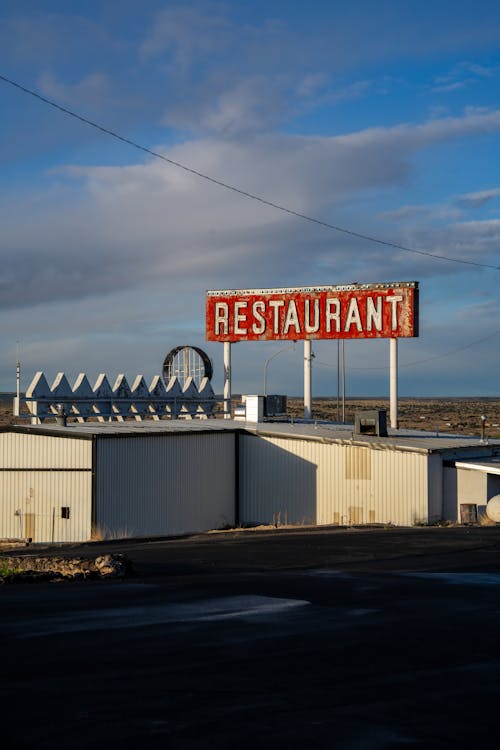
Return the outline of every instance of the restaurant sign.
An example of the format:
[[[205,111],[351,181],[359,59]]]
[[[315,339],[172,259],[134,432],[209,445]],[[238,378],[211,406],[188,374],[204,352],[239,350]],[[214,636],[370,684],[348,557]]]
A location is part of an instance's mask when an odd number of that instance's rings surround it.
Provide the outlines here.
[[[246,341],[324,339],[397,338],[418,336],[418,282],[399,282],[395,283],[359,284],[269,289],[206,291],[206,337],[207,341],[231,342]]]

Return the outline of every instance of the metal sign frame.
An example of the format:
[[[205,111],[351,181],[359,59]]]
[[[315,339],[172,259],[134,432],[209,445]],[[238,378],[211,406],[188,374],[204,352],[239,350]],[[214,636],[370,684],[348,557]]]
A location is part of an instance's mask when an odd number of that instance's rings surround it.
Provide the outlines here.
[[[273,289],[209,290],[206,294],[206,337],[208,341],[230,342],[247,341],[280,341],[418,337],[418,282],[392,282],[377,284],[358,284],[330,286],[277,288]]]
[[[206,340],[224,343],[224,416],[231,418],[231,344],[241,341],[304,341],[304,417],[311,419],[312,413],[311,365],[312,355],[311,340],[331,340],[388,338],[390,342],[390,421],[393,428],[398,427],[397,390],[397,377],[398,361],[397,342],[398,338],[419,337],[419,283],[414,281],[327,286],[291,287],[268,289],[209,290],[206,293]]]

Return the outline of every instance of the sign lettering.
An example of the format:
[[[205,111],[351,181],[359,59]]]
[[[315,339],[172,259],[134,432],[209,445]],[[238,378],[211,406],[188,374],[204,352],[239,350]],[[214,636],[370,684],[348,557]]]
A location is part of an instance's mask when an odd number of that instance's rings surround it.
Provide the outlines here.
[[[394,283],[251,290],[230,290],[208,291],[206,297],[206,338],[210,341],[294,340],[313,339],[401,338],[418,336],[418,282],[399,282]]]

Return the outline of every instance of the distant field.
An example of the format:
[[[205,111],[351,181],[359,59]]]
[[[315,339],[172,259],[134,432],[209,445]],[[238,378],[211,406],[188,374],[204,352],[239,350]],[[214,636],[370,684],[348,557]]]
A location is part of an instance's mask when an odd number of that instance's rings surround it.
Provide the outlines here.
[[[399,419],[400,427],[442,432],[450,432],[471,435],[481,435],[481,415],[486,415],[487,419],[486,436],[500,438],[500,398],[438,398],[434,399],[402,398],[399,402]],[[353,423],[355,411],[363,409],[389,409],[389,399],[346,399],[346,423]],[[313,418],[337,421],[337,400],[329,398],[313,398]],[[12,398],[0,400],[0,425],[14,424],[16,421],[27,424],[27,419],[15,420],[12,414]],[[303,401],[299,398],[288,398],[288,414],[292,417],[303,417]]]
[[[402,398],[398,403],[399,427],[433,431],[457,433],[471,435],[481,435],[481,415],[487,416],[486,433],[488,437],[500,437],[500,399],[486,398],[446,398],[422,399]],[[346,423],[353,423],[355,411],[365,409],[386,409],[389,413],[389,399],[346,399]],[[337,399],[319,398],[313,400],[313,418],[337,420]],[[288,403],[288,411],[291,416],[303,416],[303,400],[298,398],[289,398]]]
[[[0,425],[6,425],[11,424],[15,422],[12,412],[13,413],[12,398],[2,398],[0,401]]]

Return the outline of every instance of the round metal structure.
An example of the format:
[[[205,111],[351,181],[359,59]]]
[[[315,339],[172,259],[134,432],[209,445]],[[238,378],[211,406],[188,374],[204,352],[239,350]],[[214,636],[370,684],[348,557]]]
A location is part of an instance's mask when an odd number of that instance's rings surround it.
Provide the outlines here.
[[[213,367],[212,362],[206,353],[201,349],[197,347],[187,346],[177,346],[170,351],[166,356],[164,360],[162,374],[165,385],[168,385],[171,377],[177,377],[182,385],[191,376],[197,388],[205,377],[211,380],[213,375]]]
[[[496,495],[489,500],[487,504],[486,511],[488,518],[496,523],[500,523],[500,495]]]

